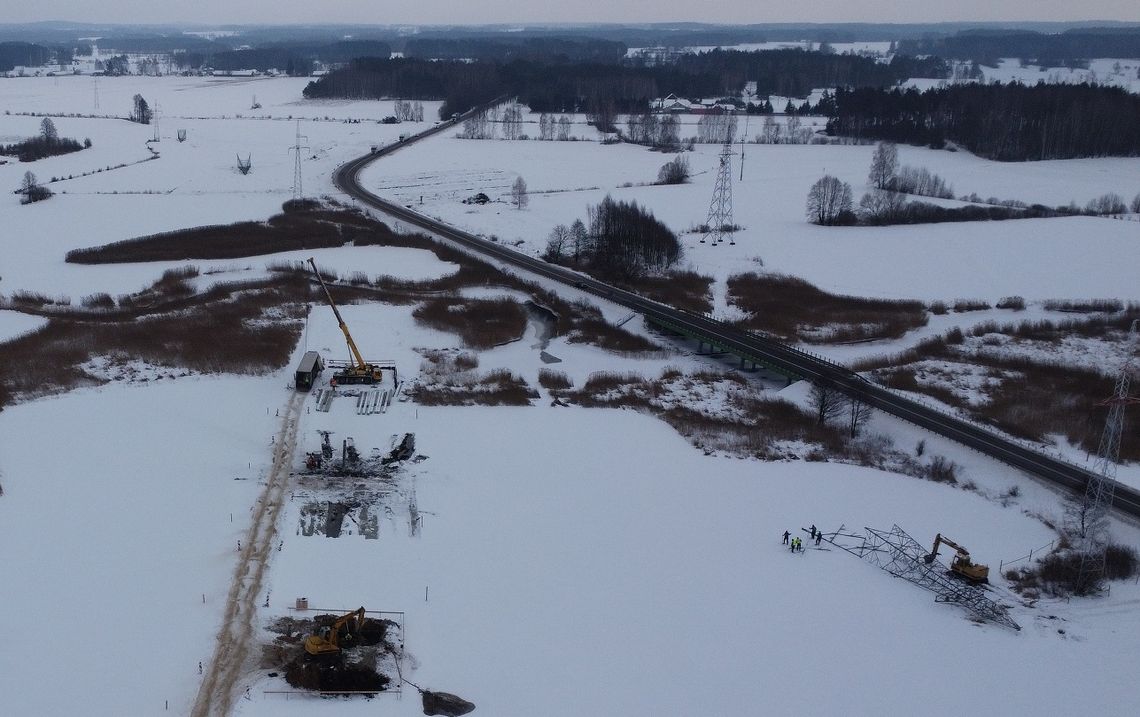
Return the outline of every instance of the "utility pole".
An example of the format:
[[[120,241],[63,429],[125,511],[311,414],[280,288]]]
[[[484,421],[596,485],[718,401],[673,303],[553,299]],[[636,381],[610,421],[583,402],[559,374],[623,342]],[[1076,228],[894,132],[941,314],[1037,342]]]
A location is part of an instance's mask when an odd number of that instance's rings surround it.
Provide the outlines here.
[[[154,128],[153,142],[160,142],[159,117],[159,105],[156,101],[152,117]]]

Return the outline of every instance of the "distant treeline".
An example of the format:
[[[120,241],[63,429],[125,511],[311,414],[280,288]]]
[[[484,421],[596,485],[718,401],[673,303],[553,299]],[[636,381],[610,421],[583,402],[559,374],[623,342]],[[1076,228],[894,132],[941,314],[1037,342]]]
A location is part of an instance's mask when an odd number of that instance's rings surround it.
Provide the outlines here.
[[[1049,66],[1071,66],[1091,58],[1140,58],[1140,28],[1127,29],[1117,28],[1099,29],[1087,28],[1054,34],[1020,31],[976,31],[962,32],[950,37],[904,40],[898,44],[899,53],[933,55],[945,58],[977,61],[982,64],[994,65],[999,58],[1022,58],[1031,63]]]
[[[413,38],[405,42],[404,56],[426,59],[473,59],[483,61],[506,62],[519,59],[557,63],[582,62],[617,63],[625,56],[627,48],[623,42],[586,38],[485,37],[481,38]],[[376,53],[366,53],[372,56],[382,56]]]
[[[1002,161],[1020,161],[1102,156],[1140,156],[1140,97],[1117,88],[1089,85],[1010,85],[963,84],[922,92],[865,88],[836,91],[834,116],[828,122],[828,134],[942,147],[947,141],[959,144],[982,157]]]
[[[41,45],[23,42],[0,42],[0,72],[10,71],[17,66],[24,66],[33,67],[40,66],[50,61],[54,51]]]
[[[804,97],[817,88],[846,87],[887,87],[909,78],[949,78],[950,66],[942,58],[895,55],[888,65],[871,58],[848,54],[836,54],[792,49],[757,52],[715,50],[707,53],[683,55],[676,66],[679,71],[694,76],[710,75],[717,78],[719,85],[718,92],[737,93],[748,81],[757,82],[757,93],[762,96],[772,94],[790,97]]]
[[[119,37],[99,39],[100,47],[124,53],[152,53],[156,55],[170,53],[173,65],[178,68],[195,69],[206,67],[228,71],[246,69],[266,70],[277,69],[289,74],[308,75],[316,62],[335,64],[346,63],[355,58],[365,56],[390,57],[392,47],[386,42],[371,40],[349,40],[317,44],[285,43],[237,50],[199,38],[146,38]],[[86,56],[91,54],[91,45],[49,47],[21,42],[2,42],[0,46],[0,71],[7,71],[16,66],[38,67],[51,62],[68,65],[76,55]],[[118,75],[127,73],[128,61],[125,54],[104,60],[107,74]]]
[[[286,45],[218,52],[202,58],[201,63],[218,70],[227,71],[249,69],[264,71],[272,68],[291,74],[304,75],[310,73],[316,60],[325,63],[346,63],[355,58],[367,56],[385,58],[391,56],[391,47],[386,43],[373,40],[345,41],[318,46]]]
[[[899,58],[887,65],[863,57],[791,50],[759,52],[718,51],[681,57],[676,64],[648,67],[595,63],[556,64],[524,60],[508,62],[433,62],[412,58],[396,59],[362,58],[308,85],[303,93],[310,98],[375,98],[444,99],[443,117],[465,110],[503,94],[515,95],[535,112],[599,111],[624,113],[645,111],[652,99],[671,94],[687,98],[739,97],[746,81],[756,82],[758,93],[806,96],[813,88],[839,86],[888,86],[908,77],[921,76],[945,77],[948,69],[942,60]]]

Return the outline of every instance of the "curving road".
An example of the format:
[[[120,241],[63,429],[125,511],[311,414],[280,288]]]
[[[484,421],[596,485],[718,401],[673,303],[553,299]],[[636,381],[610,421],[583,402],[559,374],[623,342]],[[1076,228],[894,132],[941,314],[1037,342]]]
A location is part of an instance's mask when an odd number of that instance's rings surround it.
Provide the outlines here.
[[[873,407],[988,455],[1068,492],[1083,495],[1093,473],[1081,467],[1031,449],[986,428],[936,410],[872,383],[845,367],[794,348],[776,340],[739,330],[715,319],[672,308],[564,268],[522,254],[386,200],[362,188],[358,174],[371,162],[451,127],[484,107],[470,112],[344,164],[334,174],[333,181],[338,188],[359,201],[407,223],[450,240],[462,246],[511,265],[594,294],[643,314],[649,321],[705,341],[737,355],[784,373],[831,386]],[[1117,483],[1112,507],[1122,515],[1140,519],[1140,492]]]

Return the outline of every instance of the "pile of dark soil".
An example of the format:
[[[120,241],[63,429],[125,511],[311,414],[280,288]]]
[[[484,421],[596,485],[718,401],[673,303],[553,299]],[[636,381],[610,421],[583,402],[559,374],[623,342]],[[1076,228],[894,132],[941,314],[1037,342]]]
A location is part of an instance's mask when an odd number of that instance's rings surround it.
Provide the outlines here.
[[[296,660],[285,667],[285,679],[292,687],[316,691],[382,691],[387,689],[390,679],[371,668],[360,665],[345,665],[338,663],[323,663],[314,661]]]

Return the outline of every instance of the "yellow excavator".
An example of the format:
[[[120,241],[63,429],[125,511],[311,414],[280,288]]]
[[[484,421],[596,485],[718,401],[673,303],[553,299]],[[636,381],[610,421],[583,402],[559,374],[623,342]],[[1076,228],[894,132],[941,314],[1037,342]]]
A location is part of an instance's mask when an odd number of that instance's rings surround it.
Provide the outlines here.
[[[331,296],[329,290],[315,264],[314,260],[311,256],[308,260],[325,293],[328,303],[332,308],[352,354],[353,360],[350,364],[336,373],[334,379],[338,384],[374,384],[382,381],[382,374],[381,367],[365,362],[352,337],[349,330]]]
[[[338,656],[341,650],[340,643],[340,632],[342,628],[347,628],[347,635],[355,635],[363,626],[365,619],[365,609],[362,607],[341,617],[330,627],[324,628],[317,633],[307,637],[304,642],[305,651],[310,657],[317,658]]]
[[[969,552],[963,547],[938,533],[935,539],[931,553],[925,556],[925,562],[929,564],[933,562],[937,556],[940,545],[946,545],[956,551],[950,565],[951,572],[973,583],[988,583],[989,566],[972,562]]]

